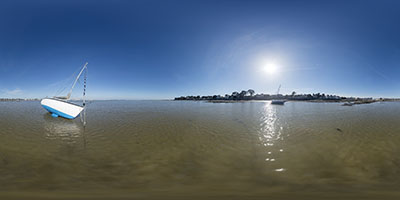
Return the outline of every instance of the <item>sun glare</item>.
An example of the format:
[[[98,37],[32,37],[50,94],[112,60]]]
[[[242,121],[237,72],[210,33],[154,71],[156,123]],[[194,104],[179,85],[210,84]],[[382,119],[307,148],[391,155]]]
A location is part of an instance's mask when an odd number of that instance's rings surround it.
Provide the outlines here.
[[[263,71],[266,73],[270,75],[272,75],[276,74],[278,70],[278,66],[274,63],[270,63],[266,64],[263,68]]]

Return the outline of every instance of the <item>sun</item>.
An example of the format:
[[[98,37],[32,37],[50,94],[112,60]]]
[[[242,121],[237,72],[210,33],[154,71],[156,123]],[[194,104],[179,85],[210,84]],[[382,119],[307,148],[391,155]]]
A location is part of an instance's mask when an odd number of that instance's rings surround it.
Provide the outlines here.
[[[278,71],[278,67],[275,63],[271,62],[263,66],[263,71],[268,74],[271,75],[273,75],[277,73]]]

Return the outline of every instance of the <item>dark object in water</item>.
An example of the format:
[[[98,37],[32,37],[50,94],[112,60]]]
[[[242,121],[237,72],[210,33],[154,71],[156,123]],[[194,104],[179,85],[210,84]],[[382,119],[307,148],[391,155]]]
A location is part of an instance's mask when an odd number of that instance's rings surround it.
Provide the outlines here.
[[[353,103],[350,102],[342,104],[342,106],[353,106],[355,104]]]
[[[271,104],[278,105],[284,105],[285,101],[283,100],[273,100],[272,99]]]
[[[337,131],[342,132],[343,132],[340,128],[336,128]]]

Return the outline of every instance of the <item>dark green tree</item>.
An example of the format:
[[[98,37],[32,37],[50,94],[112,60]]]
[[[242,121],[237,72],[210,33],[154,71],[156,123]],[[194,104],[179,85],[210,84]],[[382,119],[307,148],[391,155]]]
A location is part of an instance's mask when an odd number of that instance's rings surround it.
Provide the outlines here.
[[[247,91],[248,95],[249,93],[251,97],[252,96],[256,93],[255,92],[253,89],[250,89]]]
[[[247,91],[243,90],[242,90],[239,95],[240,97],[240,99],[244,99],[245,95],[246,97]]]

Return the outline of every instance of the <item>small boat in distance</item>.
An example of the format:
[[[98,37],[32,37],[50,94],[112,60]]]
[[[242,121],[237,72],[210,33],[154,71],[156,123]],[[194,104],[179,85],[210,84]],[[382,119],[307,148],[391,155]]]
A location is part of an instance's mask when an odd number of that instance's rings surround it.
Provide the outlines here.
[[[272,99],[271,104],[278,105],[285,105],[283,104],[287,101],[283,100],[273,100]]]
[[[285,100],[273,99],[271,102],[271,104],[278,105],[284,105],[284,104],[286,101]],[[277,96],[278,96],[280,91],[281,85],[279,85],[279,87],[277,91]]]
[[[83,97],[83,106],[82,106],[69,102],[70,96],[71,98],[72,91],[80,77],[84,71],[85,69],[84,85],[84,89],[83,96],[85,96],[86,84],[86,80],[87,64],[89,63],[85,63],[85,64],[76,78],[67,96],[61,97],[45,98],[41,100],[41,104],[47,111],[51,113],[53,117],[57,117],[59,116],[68,119],[73,119],[77,117],[85,108],[85,100]]]

